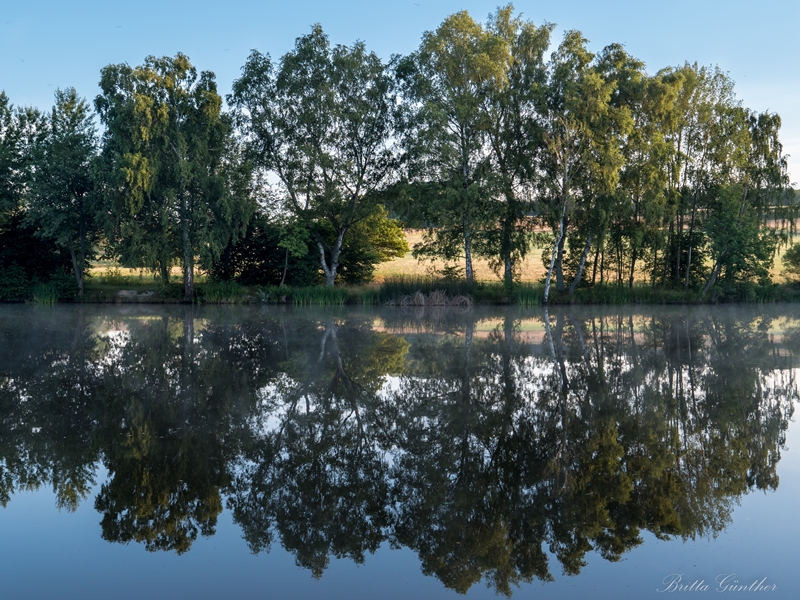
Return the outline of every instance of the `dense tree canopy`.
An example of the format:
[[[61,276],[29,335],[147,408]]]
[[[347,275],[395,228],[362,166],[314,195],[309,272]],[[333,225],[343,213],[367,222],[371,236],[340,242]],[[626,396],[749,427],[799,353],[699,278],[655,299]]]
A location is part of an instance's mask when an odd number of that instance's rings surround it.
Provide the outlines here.
[[[100,252],[126,266],[149,269],[167,283],[173,265],[182,265],[185,301],[193,299],[195,264],[214,277],[250,283],[358,283],[371,280],[376,264],[407,252],[400,230],[405,226],[424,230],[413,251],[418,259],[442,260],[472,284],[476,257],[487,261],[503,281],[506,297],[522,277],[521,260],[538,248],[545,268],[544,303],[554,294],[569,298],[580,286],[643,284],[682,291],[684,298],[713,299],[767,284],[777,249],[790,243],[797,217],[797,195],[789,188],[778,114],[752,112],[735,96],[733,80],[719,68],[688,63],[651,72],[621,44],[613,43],[595,52],[580,31],[567,30],[560,41],[550,40],[554,25],[524,20],[510,5],[498,8],[482,25],[464,10],[448,16],[436,29],[423,33],[418,50],[385,63],[361,42],[334,46],[318,24],[277,61],[254,49],[227,97],[232,112],[226,113],[212,72],[197,70],[185,55],[147,58],[141,66],[109,65],[103,69],[95,105],[103,130],[98,145],[93,114],[73,89],[58,92],[52,114],[14,106],[0,93],[0,298],[24,299],[32,283],[53,277],[13,250],[31,236],[49,244],[48,256],[68,254],[79,292],[88,260]]]
[[[160,273],[165,283],[173,260],[180,259],[183,268],[184,298],[191,301],[194,293],[194,267],[197,254],[217,256],[231,238],[235,239],[246,225],[254,209],[254,200],[248,192],[246,164],[239,161],[230,121],[222,112],[222,99],[217,92],[213,73],[205,71],[198,74],[185,55],[179,54],[172,58],[149,57],[142,66],[110,65],[103,69],[101,80],[102,94],[95,100],[98,112],[106,128],[104,148],[106,187],[112,218],[113,243],[124,265],[149,268]]]
[[[243,70],[242,77],[235,82],[229,100],[237,110],[238,121],[244,130],[252,160],[279,178],[286,201],[285,208],[302,220],[312,236],[328,286],[334,285],[347,233],[358,223],[371,215],[376,207],[374,191],[389,180],[394,157],[391,147],[394,106],[391,77],[385,65],[359,41],[351,47],[332,46],[320,26],[316,24],[310,33],[297,39],[294,50],[283,56],[276,68],[269,57],[253,50]]]
[[[56,103],[44,124],[44,129],[34,149],[30,193],[27,197],[27,218],[38,227],[38,235],[52,240],[69,253],[80,297],[83,296],[84,273],[89,259],[95,254],[94,245],[99,237],[97,200],[95,189],[95,179],[91,171],[96,154],[96,135],[92,112],[85,100],[79,98],[76,91],[71,88],[55,94]]]

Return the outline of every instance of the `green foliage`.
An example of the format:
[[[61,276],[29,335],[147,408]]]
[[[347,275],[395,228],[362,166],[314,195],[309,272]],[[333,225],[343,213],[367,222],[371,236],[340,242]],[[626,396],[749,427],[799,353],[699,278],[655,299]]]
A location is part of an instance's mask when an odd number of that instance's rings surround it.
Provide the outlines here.
[[[490,188],[484,175],[488,167],[488,142],[484,128],[488,117],[483,107],[489,89],[495,82],[502,86],[506,79],[504,69],[509,57],[509,50],[497,37],[474,21],[465,10],[448,17],[434,32],[425,32],[419,49],[410,56],[399,59],[396,64],[396,75],[406,102],[402,108],[402,133],[410,185],[405,186],[403,194],[411,200],[404,205],[410,220],[425,222],[427,230],[423,243],[415,248],[415,256],[464,260],[467,281],[473,283],[472,253],[480,254],[483,229],[495,219]]]
[[[33,292],[33,302],[40,305],[53,305],[57,303],[58,297],[58,290],[55,284],[51,283],[38,283],[34,285]]]
[[[204,262],[203,266],[212,278],[221,281],[234,280],[243,285],[279,285],[283,280],[286,285],[304,286],[311,285],[319,281],[319,261],[310,252],[302,253],[303,233],[297,233],[291,241],[286,235],[286,228],[260,214],[252,219],[242,237],[235,241],[231,241],[216,260],[209,264]]]
[[[341,306],[345,304],[350,296],[346,289],[329,287],[314,286],[308,287],[292,288],[290,294],[292,304],[299,306],[309,306],[313,305],[322,306]]]
[[[360,297],[360,301],[362,305],[367,306],[374,306],[380,304],[380,289],[373,287],[367,287],[361,292]]]
[[[542,286],[534,285],[517,285],[514,290],[514,296],[517,304],[523,307],[528,307],[537,306],[542,304],[543,288]]]
[[[55,288],[58,300],[72,301],[80,297],[80,290],[74,276],[62,271],[51,276],[49,282]]]
[[[0,92],[0,270],[21,267],[25,282],[8,270],[8,298],[72,269],[80,296],[89,259],[100,250],[123,265],[148,269],[168,285],[171,266],[183,266],[184,300],[192,301],[196,260],[214,280],[264,286],[371,282],[377,264],[408,252],[400,220],[424,231],[413,252],[416,259],[445,259],[447,271],[429,273],[435,279],[474,279],[472,258],[482,257],[503,280],[503,290],[477,286],[497,302],[513,302],[521,262],[532,248],[543,247],[546,276],[541,302],[622,297],[612,287],[649,285],[695,293],[695,300],[776,297],[768,282],[774,251],[789,240],[800,209],[800,196],[789,187],[778,114],[751,112],[735,97],[733,80],[718,68],[687,64],[648,74],[643,63],[613,43],[594,53],[582,33],[570,29],[548,57],[553,25],[524,21],[510,5],[499,8],[481,25],[464,10],[446,17],[436,30],[425,32],[417,50],[386,65],[362,43],[335,47],[318,24],[277,61],[253,50],[227,99],[234,112],[225,115],[212,72],[198,72],[185,55],[146,58],[142,66],[109,65],[101,71],[101,93],[94,102],[104,129],[99,158],[91,110],[73,89],[58,90],[50,115],[15,106]],[[785,264],[790,278],[800,273],[789,251]],[[549,292],[555,278],[556,299]]]
[[[27,218],[37,229],[37,235],[52,241],[70,255],[79,296],[83,294],[84,274],[93,255],[100,231],[97,221],[98,207],[96,201],[95,182],[91,171],[96,152],[94,117],[88,104],[71,88],[55,92],[55,105],[44,123],[43,131],[33,149],[33,167],[27,205]]]
[[[790,277],[795,280],[800,279],[800,243],[796,243],[787,249],[782,258],[782,262],[784,267],[784,272]]]
[[[23,302],[29,299],[31,295],[31,284],[24,271],[19,265],[15,264],[5,267],[0,267],[0,301],[9,302]]]
[[[403,257],[410,250],[407,243],[401,223],[397,220],[389,218],[387,211],[379,204],[371,215],[353,226],[347,239],[342,247],[340,274],[341,282],[348,284],[357,284],[366,283],[372,280],[376,264],[380,262],[385,262],[397,257]]]
[[[426,295],[436,291],[441,291],[450,296],[470,296],[479,284],[470,284],[463,280],[446,280],[417,276],[395,276],[397,277],[386,278],[380,287],[380,296],[382,303],[393,301],[397,303],[404,296],[414,295],[418,291]]]
[[[682,304],[691,300],[685,293],[679,290],[667,290],[654,288],[649,286],[637,285],[632,287],[620,285],[597,285],[590,287],[580,288],[573,297],[576,303],[591,304],[621,305],[626,304]]]
[[[69,254],[48,239],[43,239],[36,235],[37,230],[27,223],[24,213],[18,212],[8,217],[5,227],[0,227],[0,300],[11,301],[24,301],[30,298],[32,285],[36,282],[47,282],[54,278],[63,279],[64,274],[69,278],[71,267]],[[72,290],[78,290],[72,277]],[[61,297],[66,298],[66,292]]]
[[[219,280],[235,280],[244,285],[271,285],[308,286],[318,282],[320,278],[319,258],[307,248],[311,236],[304,225],[273,222],[264,215],[258,215],[253,219],[242,239],[228,245],[217,260],[207,269],[212,277]],[[372,281],[376,264],[404,254],[409,250],[400,222],[390,218],[383,207],[377,206],[371,215],[353,225],[348,236],[342,244],[338,280],[348,284],[358,284]],[[320,236],[327,229],[328,240],[334,236],[334,232],[320,223],[316,228]]]
[[[373,192],[388,180],[393,160],[390,138],[393,132],[393,98],[391,77],[377,55],[368,52],[361,41],[353,45],[333,47],[319,25],[315,25],[310,34],[297,38],[294,50],[284,55],[276,68],[269,57],[253,50],[243,69],[242,77],[235,81],[229,103],[236,108],[238,122],[247,136],[250,154],[258,166],[274,173],[280,180],[286,208],[309,230],[328,286],[332,286],[336,278],[343,245],[353,226],[373,213],[376,201]]]
[[[144,267],[162,275],[162,284],[168,281],[168,269],[175,260],[182,262],[184,278],[184,300],[193,298],[195,256],[210,264],[230,242],[242,233],[255,209],[255,201],[251,194],[249,165],[241,156],[230,121],[222,112],[222,99],[217,92],[213,73],[206,71],[199,73],[184,54],[173,57],[148,57],[143,65],[133,68],[126,65],[109,65],[102,70],[101,85],[102,93],[96,100],[97,111],[106,128],[104,143],[103,166],[110,217],[108,237],[113,251],[125,266]]]

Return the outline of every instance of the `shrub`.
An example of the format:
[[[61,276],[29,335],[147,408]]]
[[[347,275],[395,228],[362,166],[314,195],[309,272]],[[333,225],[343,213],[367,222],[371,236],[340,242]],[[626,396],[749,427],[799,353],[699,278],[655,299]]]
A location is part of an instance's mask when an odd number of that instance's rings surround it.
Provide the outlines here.
[[[22,268],[15,264],[8,267],[0,268],[0,301],[13,302],[24,302],[30,298],[31,289],[31,284]]]

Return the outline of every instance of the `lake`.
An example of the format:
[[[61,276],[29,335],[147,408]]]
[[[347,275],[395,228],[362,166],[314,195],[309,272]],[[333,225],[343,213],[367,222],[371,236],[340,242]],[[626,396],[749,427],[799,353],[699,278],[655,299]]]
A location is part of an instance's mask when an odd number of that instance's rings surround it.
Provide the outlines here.
[[[594,307],[451,309],[399,308],[304,310],[281,307],[195,307],[144,305],[1,306],[0,316],[0,598],[419,598],[639,598],[738,592],[746,597],[795,598],[799,596],[797,499],[800,495],[797,407],[800,312],[794,306]]]

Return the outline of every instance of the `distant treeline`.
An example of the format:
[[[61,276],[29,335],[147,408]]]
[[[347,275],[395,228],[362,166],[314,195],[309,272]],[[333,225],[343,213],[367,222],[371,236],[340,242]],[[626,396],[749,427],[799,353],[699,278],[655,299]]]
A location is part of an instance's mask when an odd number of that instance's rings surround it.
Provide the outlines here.
[[[414,247],[415,257],[449,262],[448,274],[473,282],[473,259],[488,259],[510,291],[519,277],[523,257],[540,251],[546,270],[544,300],[600,283],[632,287],[635,282],[697,294],[697,298],[770,283],[769,271],[779,246],[791,244],[797,207],[779,137],[780,116],[748,110],[735,96],[731,79],[720,69],[687,64],[650,73],[618,43],[592,54],[582,33],[571,30],[551,53],[552,24],[535,25],[515,15],[511,5],[497,10],[482,26],[464,11],[448,16],[435,31],[424,32],[418,51],[384,62],[361,43],[333,46],[318,24],[278,61],[253,50],[224,105],[212,72],[198,72],[185,55],[146,58],[142,66],[109,65],[100,72],[100,92],[92,106],[71,89],[57,91],[51,112],[13,105],[0,93],[0,300],[23,300],[34,283],[49,281],[82,297],[86,267],[99,255],[154,274],[167,284],[172,265],[182,265],[185,300],[193,298],[196,266],[214,278],[255,285],[369,282],[377,263],[408,252],[402,227],[424,228],[423,241]],[[800,272],[800,249],[789,249],[787,265]]]

